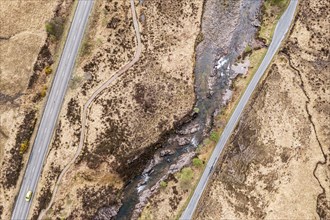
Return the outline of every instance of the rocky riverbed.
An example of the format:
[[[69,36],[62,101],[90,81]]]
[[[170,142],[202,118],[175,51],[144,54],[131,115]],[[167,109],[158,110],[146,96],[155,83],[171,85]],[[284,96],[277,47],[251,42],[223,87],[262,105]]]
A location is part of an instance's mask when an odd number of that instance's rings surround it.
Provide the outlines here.
[[[249,60],[236,61],[243,53],[247,45],[262,45],[262,43],[257,41],[255,37],[259,25],[261,0],[251,1],[247,0],[233,1],[226,1],[206,0],[204,3],[204,11],[202,19],[201,31],[196,43],[196,63],[194,71],[195,75],[195,90],[197,98],[194,110],[189,117],[184,119],[171,131],[165,134],[161,141],[156,144],[157,148],[153,157],[148,163],[142,175],[137,177],[126,186],[121,208],[115,218],[122,219],[138,218],[149,197],[157,191],[159,186],[160,181],[164,180],[170,174],[177,172],[184,166],[190,163],[191,159],[194,157],[196,148],[203,139],[208,136],[213,126],[213,122],[214,118],[229,101],[232,94],[231,87],[233,81],[237,75],[246,73],[249,66]]]

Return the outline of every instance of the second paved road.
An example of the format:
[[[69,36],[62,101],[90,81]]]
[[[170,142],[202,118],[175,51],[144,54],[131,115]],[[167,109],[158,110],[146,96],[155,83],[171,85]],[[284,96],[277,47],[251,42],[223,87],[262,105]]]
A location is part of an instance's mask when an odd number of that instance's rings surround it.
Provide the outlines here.
[[[276,53],[290,26],[294,16],[296,7],[298,3],[298,0],[291,0],[291,1],[287,9],[281,17],[275,29],[272,41],[264,58],[262,62],[243,95],[240,100],[225,128],[218,143],[217,144],[208,162],[200,180],[195,190],[193,195],[190,200],[188,205],[182,215],[180,220],[187,220],[192,218],[195,210],[197,206],[203,192],[212,173],[213,173],[213,169],[216,165],[219,157],[227,141],[236,125],[243,110],[253,92],[259,81],[265,72],[270,63],[272,59]]]
[[[56,123],[71,76],[75,61],[86,27],[89,15],[93,6],[94,0],[79,0],[64,48],[48,98],[33,146],[21,186],[12,215],[12,219],[15,220],[27,219],[31,203],[25,201],[25,195],[30,190],[35,192],[39,178],[52,136]]]

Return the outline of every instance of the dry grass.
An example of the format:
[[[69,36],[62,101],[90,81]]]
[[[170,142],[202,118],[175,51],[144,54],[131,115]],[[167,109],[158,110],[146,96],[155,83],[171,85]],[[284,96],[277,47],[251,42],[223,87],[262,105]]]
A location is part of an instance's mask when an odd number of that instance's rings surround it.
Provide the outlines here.
[[[47,1],[47,2],[36,0],[34,1],[3,1],[0,5],[0,80],[0,145],[2,146],[0,152],[1,174],[0,202],[1,206],[1,219],[8,219],[11,211],[15,196],[18,191],[17,185],[21,180],[21,171],[26,163],[32,141],[29,140],[34,129],[35,120],[37,119],[39,110],[43,104],[41,91],[46,94],[46,88],[50,80],[50,76],[46,76],[44,66],[53,64],[52,55],[55,51],[56,43],[50,44],[46,42],[47,34],[45,30],[45,23],[54,16],[54,10],[58,7],[60,2],[56,0]],[[71,1],[64,1],[59,8],[59,16],[65,17]],[[38,74],[38,79],[31,80],[34,74]],[[22,145],[24,149],[22,152]]]
[[[138,163],[133,170],[127,166],[127,161],[132,161],[135,156],[143,153],[148,154],[153,151],[149,146],[158,139],[163,132],[172,128],[174,123],[191,111],[195,99],[193,89],[193,81],[194,45],[199,29],[199,21],[201,13],[201,1],[194,1],[190,4],[173,1],[173,4],[166,4],[162,1],[150,1],[145,5],[137,5],[137,12],[140,22],[143,45],[142,57],[138,63],[98,97],[91,107],[88,118],[88,128],[84,151],[73,168],[67,174],[60,188],[54,204],[47,217],[66,217],[89,218],[102,206],[100,198],[96,199],[88,212],[84,212],[84,197],[79,196],[80,190],[104,193],[102,187],[110,187],[108,196],[113,195],[118,200],[109,202],[104,206],[118,205],[122,185],[114,188],[113,183],[129,179],[143,168],[146,164]],[[133,28],[129,0],[123,1],[96,1],[95,9],[76,70],[74,74],[74,80],[66,97],[60,117],[60,125],[47,159],[43,173],[42,182],[39,186],[37,195],[40,199],[41,190],[52,189],[54,182],[50,177],[52,173],[52,164],[62,169],[66,163],[73,155],[76,149],[80,128],[80,112],[83,105],[99,84],[113,75],[118,69],[132,58],[135,50],[135,33]],[[113,179],[106,182],[99,180],[104,172],[111,173]],[[75,178],[78,172],[85,177],[89,173],[93,173],[90,177],[93,181],[79,178]],[[36,214],[37,208],[35,203],[34,209]]]

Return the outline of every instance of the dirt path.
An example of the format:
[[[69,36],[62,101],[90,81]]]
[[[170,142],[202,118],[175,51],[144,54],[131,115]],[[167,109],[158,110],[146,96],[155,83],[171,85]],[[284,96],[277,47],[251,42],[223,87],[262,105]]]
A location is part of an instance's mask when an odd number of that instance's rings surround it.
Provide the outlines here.
[[[109,79],[99,86],[97,90],[96,90],[85,104],[83,109],[82,120],[82,129],[80,135],[80,139],[78,148],[73,158],[72,159],[63,170],[60,175],[55,185],[51,200],[49,204],[46,209],[42,211],[38,219],[42,219],[43,215],[49,210],[55,199],[56,194],[60,183],[62,179],[72,165],[80,154],[83,147],[85,136],[86,124],[86,120],[89,108],[92,103],[99,94],[105,89],[109,86],[124,73],[138,61],[140,57],[142,49],[141,38],[139,30],[138,20],[137,19],[135,7],[134,0],[130,0],[131,6],[131,10],[133,18],[133,23],[136,34],[137,44],[137,48],[133,58],[130,62],[126,64],[121,68]]]

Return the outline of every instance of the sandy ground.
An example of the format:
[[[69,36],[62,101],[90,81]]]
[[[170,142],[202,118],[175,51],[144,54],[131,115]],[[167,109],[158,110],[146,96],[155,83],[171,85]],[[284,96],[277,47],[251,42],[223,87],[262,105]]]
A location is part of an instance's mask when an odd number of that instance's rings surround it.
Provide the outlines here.
[[[143,170],[145,164],[138,161],[133,170],[128,163],[133,161],[143,152],[151,150],[150,146],[156,141],[161,134],[172,128],[173,124],[190,112],[195,101],[193,72],[195,40],[199,31],[202,2],[196,0],[186,3],[174,1],[170,4],[155,0],[150,0],[140,4],[136,1],[137,13],[140,23],[143,47],[142,55],[138,63],[98,97],[92,105],[89,112],[87,126],[87,133],[83,152],[77,161],[64,178],[60,187],[54,203],[47,216],[53,218],[73,218],[83,219],[93,217],[100,207],[111,207],[115,212],[119,208],[123,184],[134,175]],[[43,171],[41,182],[38,187],[31,217],[36,218],[40,208],[44,208],[49,201],[56,177],[68,161],[72,158],[78,144],[80,129],[80,115],[82,106],[100,83],[112,76],[116,71],[133,57],[136,41],[133,27],[129,1],[96,1],[90,27],[86,37],[79,62],[74,73],[70,88],[62,109],[56,134]],[[108,217],[114,214],[110,213]]]
[[[330,6],[328,1],[310,1],[300,1],[299,11],[295,24],[286,43],[268,71],[267,76],[259,86],[244,113],[220,161],[196,214],[195,219],[330,219],[330,187],[329,158],[330,154],[329,145],[330,86],[329,75],[329,27],[327,23],[329,16],[324,10]]]
[[[43,71],[43,65],[49,65],[53,62],[51,53],[53,53],[55,44],[46,44],[47,35],[44,24],[54,16],[54,11],[61,2],[64,10],[67,1],[50,0],[46,2],[41,0],[35,0],[33,1],[1,1],[0,6],[0,115],[0,160],[1,168],[0,172],[1,178],[0,195],[0,219],[8,219],[18,190],[17,186],[21,179],[24,166],[28,157],[29,149],[23,155],[19,153],[19,148],[26,142],[29,146],[29,140],[34,130],[34,124],[38,117],[38,111],[42,106],[43,102],[40,93],[49,82],[50,76],[47,77]],[[33,73],[37,73],[41,76],[28,89]]]

